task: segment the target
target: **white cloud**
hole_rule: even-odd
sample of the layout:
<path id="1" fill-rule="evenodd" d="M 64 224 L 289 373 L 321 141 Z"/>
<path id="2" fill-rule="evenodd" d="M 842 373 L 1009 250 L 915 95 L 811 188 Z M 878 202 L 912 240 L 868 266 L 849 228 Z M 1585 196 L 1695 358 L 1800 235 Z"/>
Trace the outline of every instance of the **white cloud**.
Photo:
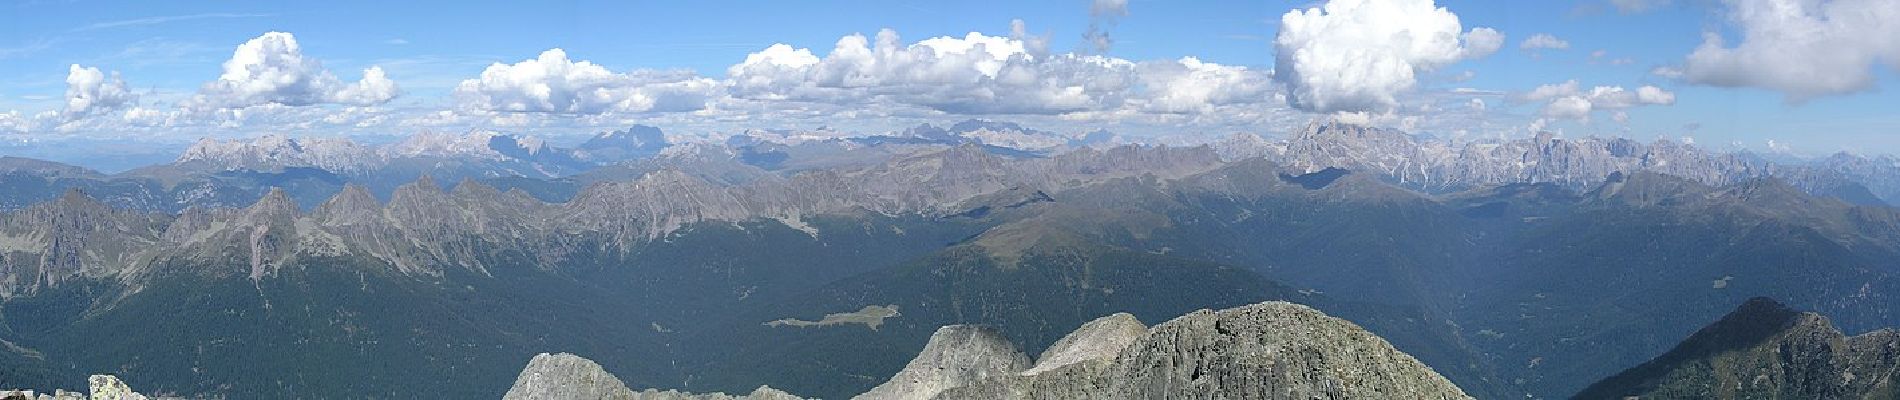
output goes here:
<path id="1" fill-rule="evenodd" d="M 1487 103 L 1482 99 L 1477 98 L 1473 98 L 1468 101 L 1468 106 L 1471 110 L 1478 111 L 1485 111 L 1487 108 Z"/>
<path id="2" fill-rule="evenodd" d="M 116 109 L 135 101 L 138 97 L 128 89 L 125 82 L 116 71 L 108 76 L 97 68 L 71 64 L 66 82 L 68 87 L 65 96 L 65 107 L 61 114 L 64 119 L 71 120 L 88 116 L 96 112 Z"/>
<path id="3" fill-rule="evenodd" d="M 1552 49 L 1567 49 L 1571 46 L 1569 42 L 1546 33 L 1538 33 L 1526 39 L 1520 43 L 1520 48 L 1527 50 Z"/>
<path id="4" fill-rule="evenodd" d="M 1193 57 L 1186 57 L 1176 61 L 1147 62 L 1140 65 L 1139 75 L 1144 87 L 1149 91 L 1148 104 L 1151 110 L 1165 112 L 1211 112 L 1216 105 L 1257 102 L 1265 100 L 1270 88 L 1269 79 L 1265 73 L 1239 67 L 1203 62 Z"/>
<path id="5" fill-rule="evenodd" d="M 26 133 L 32 130 L 34 124 L 33 121 L 16 110 L 11 110 L 4 112 L 0 112 L 0 132 Z"/>
<path id="6" fill-rule="evenodd" d="M 281 32 L 269 32 L 238 46 L 230 59 L 223 63 L 223 73 L 218 80 L 206 83 L 187 104 L 197 109 L 215 108 L 230 109 L 264 105 L 303 106 L 321 104 L 371 105 L 385 103 L 399 95 L 400 91 L 378 66 L 365 69 L 363 79 L 355 83 L 345 83 L 323 67 L 318 60 L 304 56 L 293 34 Z"/>
<path id="7" fill-rule="evenodd" d="M 1321 8 L 1291 11 L 1282 16 L 1281 29 L 1275 40 L 1276 62 L 1275 77 L 1290 89 L 1289 103 L 1297 108 L 1319 112 L 1360 111 L 1390 111 L 1398 106 L 1397 95 L 1415 88 L 1418 75 L 1458 61 L 1486 56 L 1503 46 L 1504 36 L 1491 28 L 1476 28 L 1465 32 L 1456 14 L 1435 5 L 1432 0 L 1331 0 Z"/>
<path id="8" fill-rule="evenodd" d="M 1192 57 L 1138 62 L 1099 55 L 1047 54 L 1045 40 L 1027 35 L 1020 21 L 1015 21 L 1009 38 L 973 32 L 961 37 L 935 37 L 907 44 L 892 30 L 882 30 L 873 39 L 854 34 L 839 39 L 832 50 L 821 57 L 809 50 L 778 44 L 748 55 L 744 61 L 727 69 L 732 97 L 752 101 L 800 102 L 863 107 L 920 107 L 934 113 L 965 114 L 1056 114 L 1093 118 L 1125 116 L 1129 113 L 1206 114 L 1227 105 L 1272 101 L 1270 74 L 1265 71 L 1208 62 Z"/>
<path id="9" fill-rule="evenodd" d="M 961 38 L 936 37 L 905 45 L 893 30 L 879 31 L 874 42 L 859 34 L 842 37 L 824 58 L 812 58 L 811 51 L 778 44 L 748 56 L 745 62 L 728 68 L 734 95 L 742 98 L 834 102 L 885 101 L 922 106 L 950 113 L 1014 113 L 1043 114 L 1087 110 L 1120 97 L 1134 84 L 1134 62 L 1103 57 L 1067 54 L 1039 56 L 1031 53 L 1024 39 L 990 36 L 973 32 Z"/>
<path id="10" fill-rule="evenodd" d="M 1821 96 L 1851 93 L 1871 89 L 1875 84 L 1874 65 L 1881 64 L 1900 69 L 1900 22 L 1900 0 L 1727 0 L 1729 19 L 1741 31 L 1742 41 L 1731 47 L 1718 32 L 1705 33 L 1703 43 L 1687 56 L 1681 69 L 1683 78 L 1692 83 L 1729 87 L 1758 87 L 1782 92 L 1789 101 L 1800 101 Z"/>
<path id="11" fill-rule="evenodd" d="M 512 64 L 495 63 L 486 68 L 478 78 L 465 80 L 456 86 L 453 93 L 465 108 L 486 111 L 597 114 L 607 112 L 648 112 L 689 111 L 703 109 L 711 98 L 719 94 L 724 84 L 714 80 L 699 77 L 689 72 L 640 70 L 620 74 L 588 61 L 571 61 L 564 50 L 556 48 L 545 51 L 536 58 Z"/>
<path id="12" fill-rule="evenodd" d="M 1532 101 L 1548 101 L 1540 112 L 1543 117 L 1557 119 L 1588 120 L 1593 111 L 1610 111 L 1618 122 L 1627 122 L 1627 116 L 1623 110 L 1647 105 L 1674 105 L 1677 96 L 1672 92 L 1653 86 L 1642 86 L 1632 91 L 1619 86 L 1597 86 L 1586 91 L 1582 89 L 1578 81 L 1571 80 L 1560 84 L 1542 85 L 1523 95 L 1524 99 Z"/>

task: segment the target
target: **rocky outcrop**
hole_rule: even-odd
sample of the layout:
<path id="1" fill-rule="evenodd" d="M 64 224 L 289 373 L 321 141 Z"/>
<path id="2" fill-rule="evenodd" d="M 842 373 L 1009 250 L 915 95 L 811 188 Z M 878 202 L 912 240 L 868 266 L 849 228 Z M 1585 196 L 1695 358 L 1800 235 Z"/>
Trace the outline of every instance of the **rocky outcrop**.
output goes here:
<path id="1" fill-rule="evenodd" d="M 965 325 L 944 326 L 935 332 L 919 355 L 888 381 L 852 399 L 860 400 L 963 399 L 1154 399 L 1171 398 L 1232 399 L 1469 399 L 1459 388 L 1418 361 L 1356 325 L 1301 305 L 1282 302 L 1268 302 L 1219 311 L 1201 310 L 1148 329 L 1128 313 L 1117 314 L 1093 320 L 1055 343 L 1033 364 L 994 328 Z M 794 399 L 798 398 L 763 386 L 746 396 L 699 395 L 668 391 L 634 392 L 593 362 L 570 354 L 540 354 L 529 363 L 504 399 Z"/>
<path id="2" fill-rule="evenodd" d="M 932 336 L 922 352 L 886 383 L 853 398 L 857 400 L 907 400 L 930 399 L 946 389 L 965 386 L 991 378 L 1013 375 L 1030 367 L 1029 359 L 1008 342 L 997 330 L 987 327 L 962 325 L 940 327 Z"/>
<path id="3" fill-rule="evenodd" d="M 1032 368 L 1021 373 L 1024 375 L 1035 375 L 1080 363 L 1112 361 L 1120 352 L 1146 337 L 1148 328 L 1132 315 L 1125 313 L 1117 313 L 1090 322 L 1059 340 L 1042 354 Z"/>
<path id="4" fill-rule="evenodd" d="M 632 390 L 616 377 L 608 373 L 599 365 L 590 360 L 568 353 L 552 354 L 542 353 L 532 359 L 503 398 L 505 400 L 560 400 L 583 399 L 622 400 L 800 400 L 800 398 L 769 387 L 760 387 L 749 394 L 734 396 L 721 393 L 705 394 L 694 394 L 675 391 L 659 391 L 650 389 L 638 392 Z"/>
<path id="5" fill-rule="evenodd" d="M 90 395 L 62 390 L 56 390 L 52 393 L 38 394 L 31 390 L 0 390 L 0 400 L 146 400 L 151 398 L 134 391 L 116 377 L 112 375 L 93 375 L 89 377 Z"/>
<path id="6" fill-rule="evenodd" d="M 1702 329 L 1662 356 L 1599 382 L 1576 394 L 1576 399 L 1677 398 L 1726 399 L 1900 399 L 1900 331 L 1885 329 L 1849 337 L 1833 326 L 1826 317 L 1810 312 L 1798 312 L 1768 298 L 1754 298 L 1718 321 Z"/>
<path id="7" fill-rule="evenodd" d="M 553 354 L 544 353 L 535 356 L 523 370 L 509 391 L 503 396 L 503 400 L 602 399 L 631 399 L 633 392 L 621 381 L 590 360 L 567 353 Z"/>

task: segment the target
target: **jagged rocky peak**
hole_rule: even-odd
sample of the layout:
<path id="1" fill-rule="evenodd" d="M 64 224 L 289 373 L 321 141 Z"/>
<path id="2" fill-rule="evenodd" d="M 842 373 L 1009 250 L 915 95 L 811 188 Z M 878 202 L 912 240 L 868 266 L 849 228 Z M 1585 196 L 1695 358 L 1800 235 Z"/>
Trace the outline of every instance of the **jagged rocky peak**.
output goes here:
<path id="1" fill-rule="evenodd" d="M 272 223 L 293 220 L 298 216 L 298 206 L 282 187 L 271 187 L 267 194 L 245 210 L 245 221 L 253 223 Z"/>
<path id="2" fill-rule="evenodd" d="M 1885 329 L 1849 337 L 1839 330 L 1825 317 L 1813 312 L 1800 312 L 1773 300 L 1757 296 L 1710 325 L 1699 330 L 1670 351 L 1650 361 L 1593 384 L 1578 394 L 1576 399 L 1679 398 L 1738 399 L 1900 399 L 1900 331 Z"/>
<path id="3" fill-rule="evenodd" d="M 1147 335 L 1148 328 L 1131 314 L 1125 313 L 1118 313 L 1091 321 L 1059 340 L 1042 354 L 1032 368 L 1023 372 L 1022 375 L 1034 375 L 1083 362 L 1112 362 L 1119 353 L 1143 338 Z"/>
<path id="4" fill-rule="evenodd" d="M 944 390 L 976 383 L 992 377 L 1014 375 L 1030 367 L 1030 360 L 992 327 L 965 325 L 951 325 L 940 328 L 933 334 L 921 353 L 888 381 L 853 399 L 860 400 L 929 400 Z"/>
<path id="5" fill-rule="evenodd" d="M 554 354 L 542 353 L 535 356 L 523 370 L 513 385 L 503 397 L 504 400 L 561 400 L 584 399 L 621 400 L 801 400 L 800 398 L 769 387 L 759 387 L 750 394 L 734 396 L 721 393 L 705 394 L 693 394 L 674 391 L 660 391 L 649 389 L 638 393 L 626 386 L 621 380 L 607 372 L 595 362 L 572 354 L 564 353 Z"/>
<path id="6" fill-rule="evenodd" d="M 353 183 L 347 185 L 335 195 L 318 206 L 312 213 L 313 217 L 326 224 L 337 225 L 351 225 L 364 224 L 374 220 L 381 212 L 381 205 L 365 186 Z"/>

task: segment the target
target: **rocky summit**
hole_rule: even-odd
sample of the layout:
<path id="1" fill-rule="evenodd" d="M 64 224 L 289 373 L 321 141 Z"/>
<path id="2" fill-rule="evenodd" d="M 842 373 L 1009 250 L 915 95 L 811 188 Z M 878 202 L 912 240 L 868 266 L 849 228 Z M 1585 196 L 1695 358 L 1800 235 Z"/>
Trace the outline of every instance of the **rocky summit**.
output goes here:
<path id="1" fill-rule="evenodd" d="M 1302 305 L 1273 301 L 1217 311 L 1201 310 L 1147 329 L 1130 314 L 1115 314 L 1092 321 L 1061 339 L 1033 363 L 991 327 L 954 325 L 939 328 L 919 355 L 885 383 L 853 398 L 860 400 L 919 399 L 1280 399 L 1470 399 L 1462 390 L 1420 362 L 1358 326 Z M 798 399 L 765 386 L 743 396 L 687 394 L 669 391 L 633 392 L 594 362 L 569 354 L 540 354 L 532 360 L 503 399 Z"/>
<path id="2" fill-rule="evenodd" d="M 601 366 L 590 360 L 568 353 L 552 354 L 542 353 L 533 358 L 504 396 L 503 400 L 558 400 L 581 399 L 624 400 L 800 400 L 800 398 L 768 387 L 760 387 L 750 394 L 734 396 L 721 393 L 707 394 L 692 394 L 669 390 L 665 391 L 648 390 L 636 392 L 628 388 L 621 380 L 605 371 Z"/>

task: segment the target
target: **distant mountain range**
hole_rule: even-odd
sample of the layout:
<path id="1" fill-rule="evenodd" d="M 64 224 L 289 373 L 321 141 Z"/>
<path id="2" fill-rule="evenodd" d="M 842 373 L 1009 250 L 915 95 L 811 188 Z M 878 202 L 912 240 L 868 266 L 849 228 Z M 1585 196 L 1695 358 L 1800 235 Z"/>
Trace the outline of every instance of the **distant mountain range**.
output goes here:
<path id="1" fill-rule="evenodd" d="M 64 189 L 79 188 L 118 208 L 176 212 L 191 206 L 242 206 L 261 198 L 272 186 L 290 189 L 290 195 L 308 207 L 355 183 L 386 199 L 395 188 L 426 175 L 444 184 L 475 179 L 501 188 L 520 188 L 545 201 L 565 201 L 593 182 L 634 179 L 655 169 L 685 169 L 731 184 L 770 174 L 785 176 L 807 170 L 869 165 L 925 149 L 973 145 L 989 153 L 1016 158 L 1047 158 L 1082 149 L 1105 149 L 1140 141 L 1103 131 L 1065 135 L 998 121 L 968 120 L 942 127 L 926 124 L 893 133 L 863 136 L 827 130 L 752 130 L 716 143 L 670 141 L 658 128 L 637 125 L 625 130 L 599 133 L 574 147 L 557 147 L 540 138 L 477 130 L 459 134 L 422 132 L 393 143 L 369 146 L 343 138 L 295 138 L 272 134 L 245 141 L 200 140 L 171 162 L 109 175 L 53 162 L 16 158 L 0 158 L 0 186 L 23 191 L 0 201 L 0 209 L 14 209 L 56 198 Z M 1612 172 L 1656 171 L 1718 186 L 1771 175 L 1810 193 L 1862 204 L 1900 202 L 1900 157 L 1841 154 L 1800 162 L 1751 154 L 1713 152 L 1675 141 L 1639 142 L 1627 139 L 1563 139 L 1547 134 L 1525 139 L 1455 142 L 1414 136 L 1400 131 L 1339 123 L 1316 123 L 1276 140 L 1242 132 L 1206 143 L 1228 162 L 1259 156 L 1307 172 L 1332 167 L 1379 175 L 1390 183 L 1430 193 L 1446 193 L 1495 184 L 1550 182 L 1580 191 L 1600 182 Z"/>
<path id="2" fill-rule="evenodd" d="M 1441 152 L 1446 147 L 1394 131 L 1322 123 L 1281 142 L 1243 136 L 1205 147 L 1114 145 L 1073 137 L 1048 150 L 1009 147 L 988 138 L 1012 125 L 975 123 L 965 127 L 868 138 L 750 134 L 722 143 L 662 143 L 650 128 L 603 134 L 595 144 L 563 149 L 520 138 L 477 134 L 368 146 L 275 139 L 253 143 L 210 142 L 187 161 L 112 175 L 51 163 L 9 158 L 0 180 L 14 206 L 0 218 L 0 376 L 25 387 L 80 387 L 75 377 L 108 372 L 152 393 L 293 399 L 315 393 L 358 393 L 368 397 L 490 397 L 506 391 L 522 360 L 543 352 L 581 353 L 632 387 L 739 393 L 765 385 L 803 396 L 840 398 L 870 391 L 898 372 L 945 325 L 987 325 L 1013 349 L 1035 354 L 1058 347 L 1075 327 L 1117 312 L 1150 319 L 1277 300 L 1302 304 L 1371 331 L 1477 398 L 1563 397 L 1660 353 L 1748 298 L 1767 296 L 1828 315 L 1848 332 L 1900 324 L 1900 210 L 1846 193 L 1879 193 L 1874 161 L 1781 166 L 1742 155 L 1713 155 L 1680 144 L 1541 138 Z M 576 164 L 572 174 L 528 175 Z"/>

